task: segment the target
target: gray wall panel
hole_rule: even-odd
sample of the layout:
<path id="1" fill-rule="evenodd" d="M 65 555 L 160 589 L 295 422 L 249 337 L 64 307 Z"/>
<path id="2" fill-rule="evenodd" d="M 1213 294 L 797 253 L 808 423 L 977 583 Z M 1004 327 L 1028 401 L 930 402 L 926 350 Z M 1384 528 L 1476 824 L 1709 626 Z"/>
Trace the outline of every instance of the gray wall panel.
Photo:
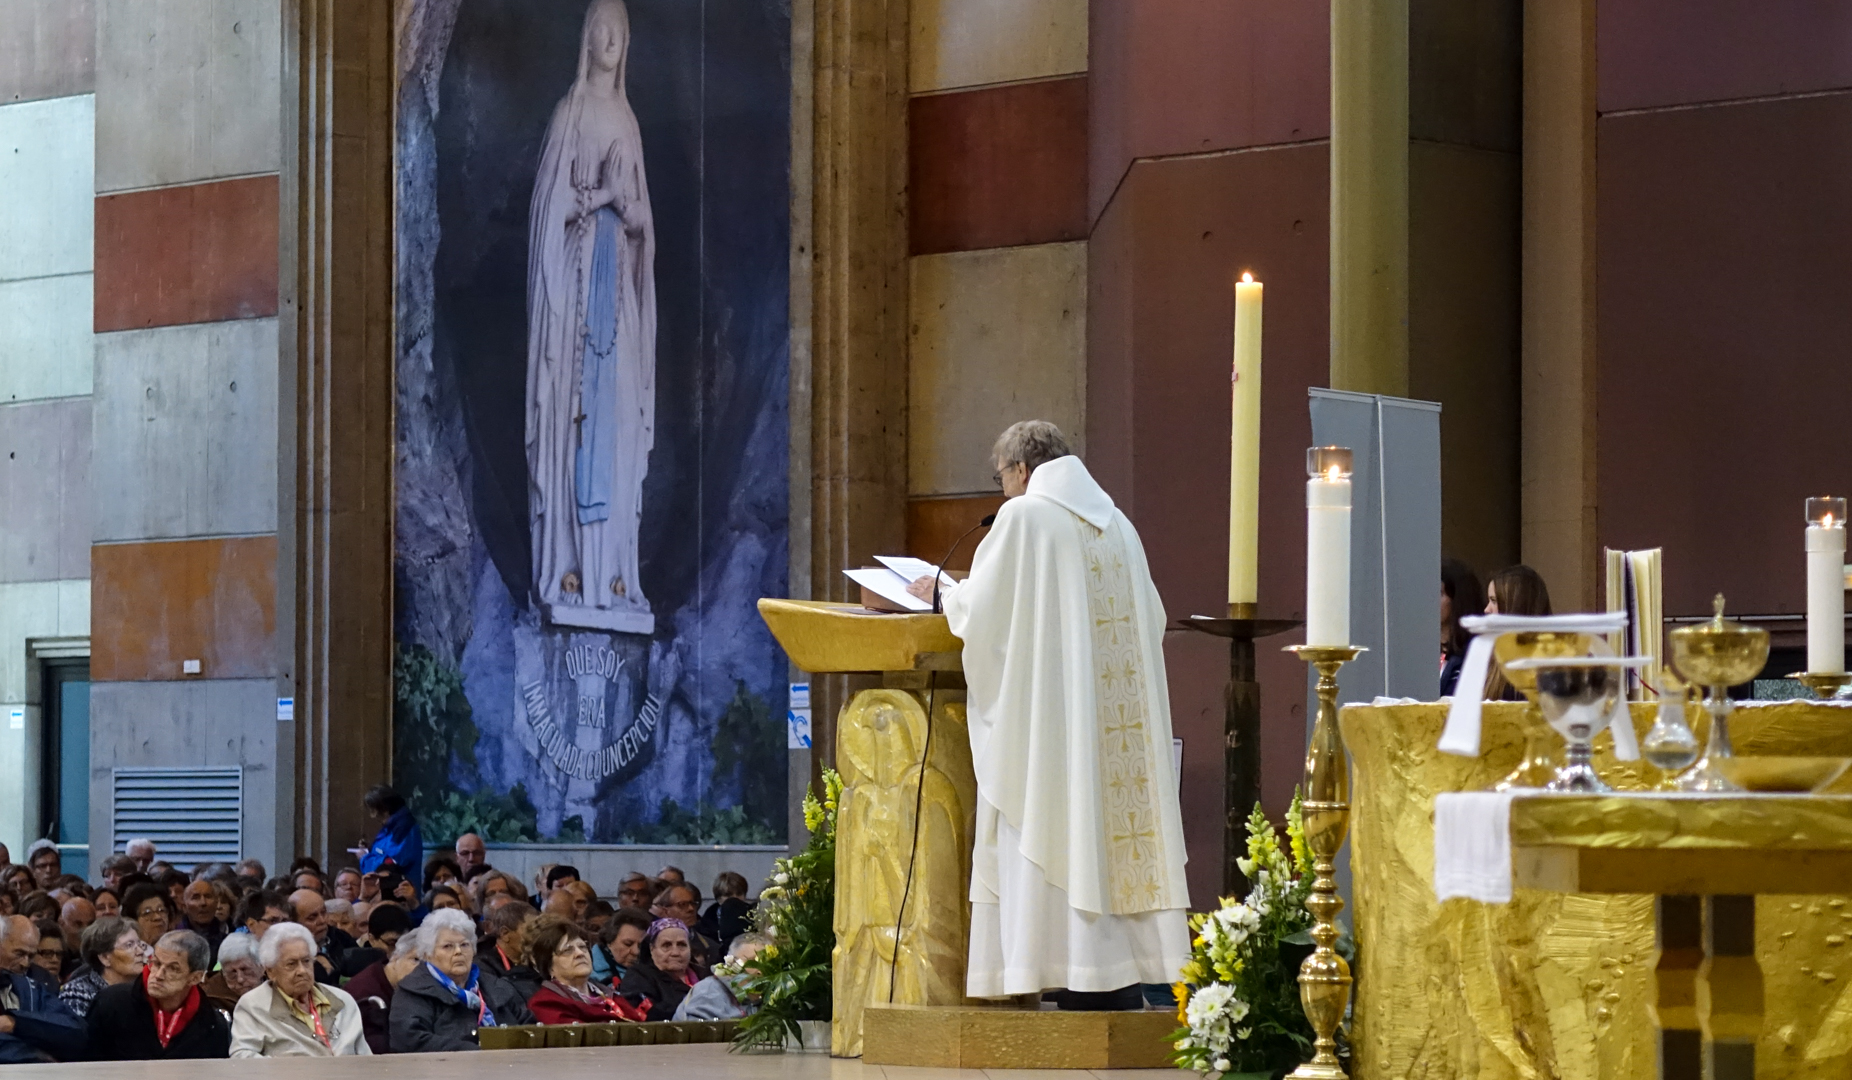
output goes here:
<path id="1" fill-rule="evenodd" d="M 91 398 L 82 397 L 0 405 L 0 503 L 6 517 L 0 527 L 0 582 L 19 582 L 87 578 L 92 534 L 90 487 L 91 449 Z"/>
<path id="2" fill-rule="evenodd" d="M 281 47 L 283 6 L 274 0 L 99 0 L 97 15 L 97 93 L 96 192 L 103 193 L 278 171 L 281 158 Z"/>
<path id="3" fill-rule="evenodd" d="M 106 855 L 111 825 L 112 767 L 242 766 L 244 771 L 243 853 L 276 868 L 275 769 L 277 744 L 276 689 L 272 679 L 250 680 L 202 680 L 186 682 L 101 682 L 91 685 L 91 870 Z"/>
<path id="4" fill-rule="evenodd" d="M 274 532 L 277 519 L 277 320 L 263 319 L 98 334 L 96 355 L 95 444 L 92 475 L 96 497 L 95 539 L 99 542 Z"/>

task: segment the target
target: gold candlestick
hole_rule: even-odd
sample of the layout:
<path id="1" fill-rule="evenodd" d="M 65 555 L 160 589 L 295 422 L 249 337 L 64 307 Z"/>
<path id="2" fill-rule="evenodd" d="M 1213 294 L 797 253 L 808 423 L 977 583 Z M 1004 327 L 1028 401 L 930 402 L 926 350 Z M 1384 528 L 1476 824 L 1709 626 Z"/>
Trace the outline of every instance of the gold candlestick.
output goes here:
<path id="1" fill-rule="evenodd" d="M 1801 683 L 1819 699 L 1830 699 L 1836 696 L 1838 690 L 1852 681 L 1852 675 L 1843 672 L 1837 673 L 1800 673 L 1790 677 Z"/>
<path id="2" fill-rule="evenodd" d="M 1336 893 L 1335 860 L 1348 832 L 1349 766 L 1338 722 L 1337 697 L 1339 668 L 1366 650 L 1353 646 L 1296 646 L 1286 649 L 1317 669 L 1318 708 L 1306 760 L 1302 808 L 1305 839 L 1314 859 L 1315 881 L 1305 905 L 1316 921 L 1310 933 L 1317 947 L 1303 963 L 1298 977 L 1302 1005 L 1316 1035 L 1313 1058 L 1289 1075 L 1296 1080 L 1344 1080 L 1345 1075 L 1336 1054 L 1335 1034 L 1349 1003 L 1352 981 L 1347 962 L 1333 949 L 1339 935 L 1336 918 L 1344 905 Z"/>

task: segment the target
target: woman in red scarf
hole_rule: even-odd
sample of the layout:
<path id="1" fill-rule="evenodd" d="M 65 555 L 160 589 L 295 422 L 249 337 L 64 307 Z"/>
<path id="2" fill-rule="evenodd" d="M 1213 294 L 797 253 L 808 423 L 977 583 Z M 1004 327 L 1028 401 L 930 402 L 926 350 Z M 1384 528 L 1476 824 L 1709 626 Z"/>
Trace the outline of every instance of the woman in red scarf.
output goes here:
<path id="1" fill-rule="evenodd" d="M 179 1058 L 222 1058 L 228 1056 L 232 1036 L 226 1017 L 205 998 L 200 988 L 210 969 L 211 948 L 206 939 L 193 931 L 166 932 L 157 942 L 141 978 L 107 987 L 98 993 L 87 1015 L 88 1037 L 93 1056 L 100 1060 L 145 1060 Z"/>
<path id="2" fill-rule="evenodd" d="M 538 971 L 546 973 L 546 980 L 527 1004 L 539 1024 L 601 1023 L 645 1020 L 644 1010 L 613 994 L 609 988 L 591 980 L 592 957 L 588 940 L 575 924 L 550 916 L 544 916 L 529 924 L 528 933 L 530 963 Z"/>

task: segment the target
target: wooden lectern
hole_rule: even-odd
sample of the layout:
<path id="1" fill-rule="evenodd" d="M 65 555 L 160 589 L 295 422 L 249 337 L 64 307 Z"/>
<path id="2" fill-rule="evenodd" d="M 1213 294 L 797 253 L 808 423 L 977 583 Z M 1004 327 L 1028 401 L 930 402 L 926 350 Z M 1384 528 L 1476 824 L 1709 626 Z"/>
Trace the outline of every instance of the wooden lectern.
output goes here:
<path id="1" fill-rule="evenodd" d="M 872 1004 L 963 1005 L 969 920 L 968 889 L 977 793 L 965 716 L 962 643 L 950 633 L 944 615 L 875 614 L 855 605 L 761 598 L 760 613 L 795 665 L 808 672 L 880 674 L 883 686 L 858 693 L 843 710 L 837 724 L 837 761 L 844 785 L 838 811 L 833 976 L 832 1055 L 861 1056 L 864 1008 Z"/>

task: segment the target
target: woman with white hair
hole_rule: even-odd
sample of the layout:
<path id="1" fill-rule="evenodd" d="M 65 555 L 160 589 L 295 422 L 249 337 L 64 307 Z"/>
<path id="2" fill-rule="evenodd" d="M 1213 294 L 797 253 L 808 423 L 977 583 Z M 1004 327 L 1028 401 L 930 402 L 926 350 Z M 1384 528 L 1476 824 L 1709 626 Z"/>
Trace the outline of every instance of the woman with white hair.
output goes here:
<path id="1" fill-rule="evenodd" d="M 233 1013 L 241 997 L 264 981 L 265 975 L 259 956 L 260 939 L 250 933 L 231 933 L 220 944 L 218 956 L 219 971 L 206 980 L 202 988 L 208 999 L 228 1015 Z"/>
<path id="2" fill-rule="evenodd" d="M 318 950 L 312 932 L 298 923 L 280 923 L 269 928 L 259 942 L 259 959 L 269 980 L 244 994 L 239 1000 L 233 1016 L 231 1058 L 364 1055 L 372 1053 L 364 1038 L 362 1013 L 352 996 L 338 987 L 317 983 L 315 961 Z"/>
<path id="3" fill-rule="evenodd" d="M 533 1023 L 525 1003 L 508 983 L 476 967 L 476 926 L 469 916 L 456 908 L 430 912 L 418 930 L 418 951 L 422 963 L 399 981 L 390 1004 L 389 1031 L 390 1049 L 396 1053 L 477 1050 L 477 1031 L 484 1027 Z"/>

